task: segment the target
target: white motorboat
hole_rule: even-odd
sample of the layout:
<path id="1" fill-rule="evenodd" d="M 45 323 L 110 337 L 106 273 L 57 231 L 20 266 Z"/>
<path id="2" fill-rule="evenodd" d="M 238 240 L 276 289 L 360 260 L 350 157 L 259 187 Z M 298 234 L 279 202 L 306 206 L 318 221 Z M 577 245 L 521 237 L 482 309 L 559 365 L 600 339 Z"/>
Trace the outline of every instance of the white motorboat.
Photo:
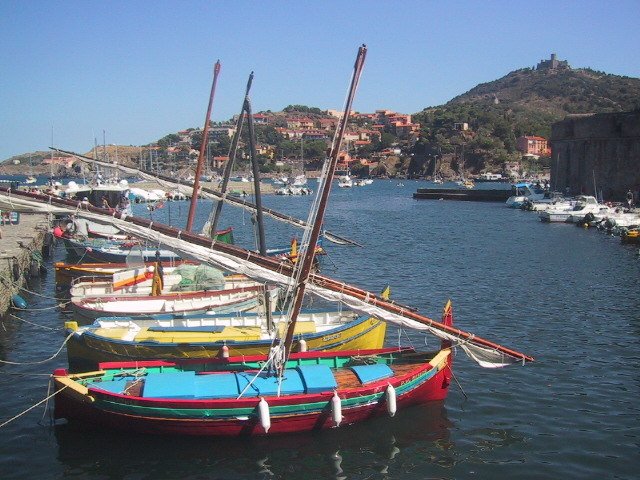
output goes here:
<path id="1" fill-rule="evenodd" d="M 574 206 L 569 208 L 551 208 L 545 211 L 540 212 L 539 216 L 542 222 L 577 222 L 584 218 L 587 213 L 602 215 L 609 211 L 609 207 L 605 205 L 600 204 L 595 197 L 582 195 L 577 197 Z"/>
<path id="2" fill-rule="evenodd" d="M 341 188 L 349 188 L 353 187 L 353 181 L 349 175 L 348 174 L 342 176 L 338 178 L 338 186 Z"/>
<path id="3" fill-rule="evenodd" d="M 617 208 L 608 214 L 598 223 L 598 227 L 607 231 L 611 231 L 621 229 L 631 229 L 640 227 L 640 214 L 629 211 L 625 211 L 621 208 Z"/>
<path id="4" fill-rule="evenodd" d="M 574 208 L 575 200 L 564 197 L 561 193 L 557 192 L 545 191 L 542 199 L 526 199 L 523 203 L 521 208 L 525 210 L 534 211 L 544 211 L 550 209 Z"/>
<path id="5" fill-rule="evenodd" d="M 531 201 L 531 202 L 544 199 L 544 192 L 535 190 L 530 183 L 518 183 L 513 186 L 514 194 L 507 199 L 505 203 L 507 207 L 514 208 L 521 208 L 526 201 Z"/>
<path id="6" fill-rule="evenodd" d="M 287 195 L 291 196 L 304 195 L 309 195 L 313 193 L 312 189 L 305 186 L 302 187 L 298 186 L 289 185 L 277 189 L 273 192 L 277 195 Z"/>

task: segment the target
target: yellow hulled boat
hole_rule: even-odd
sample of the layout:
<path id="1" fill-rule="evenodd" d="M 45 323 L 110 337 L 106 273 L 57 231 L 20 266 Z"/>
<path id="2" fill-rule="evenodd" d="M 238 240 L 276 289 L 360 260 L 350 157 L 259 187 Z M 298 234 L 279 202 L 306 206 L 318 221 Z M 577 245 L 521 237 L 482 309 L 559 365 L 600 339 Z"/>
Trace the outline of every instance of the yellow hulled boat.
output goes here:
<path id="1" fill-rule="evenodd" d="M 286 329 L 287 315 L 282 313 L 274 314 L 273 319 L 276 328 L 269 332 L 266 327 L 266 319 L 263 314 L 250 313 L 192 317 L 174 317 L 160 315 L 153 319 L 136 321 L 125 317 L 100 319 L 91 325 L 79 327 L 76 322 L 69 322 L 65 324 L 69 338 L 67 348 L 70 366 L 75 370 L 94 368 L 99 362 L 133 360 L 196 358 L 210 358 L 228 354 L 232 356 L 269 354 L 275 335 Z M 354 312 L 314 310 L 308 310 L 302 312 L 295 327 L 294 348 L 298 350 L 319 351 L 353 350 L 379 348 L 383 346 L 387 323 L 372 317 L 358 317 Z"/>

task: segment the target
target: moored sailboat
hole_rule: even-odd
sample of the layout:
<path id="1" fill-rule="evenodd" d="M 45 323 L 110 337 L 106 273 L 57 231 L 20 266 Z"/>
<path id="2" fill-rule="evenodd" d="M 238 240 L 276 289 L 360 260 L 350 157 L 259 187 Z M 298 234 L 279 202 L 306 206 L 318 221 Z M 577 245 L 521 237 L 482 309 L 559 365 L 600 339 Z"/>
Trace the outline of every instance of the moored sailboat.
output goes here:
<path id="1" fill-rule="evenodd" d="M 67 352 L 70 366 L 77 371 L 81 368 L 94 370 L 99 362 L 162 359 L 213 358 L 226 354 L 231 356 L 248 355 L 268 355 L 279 326 L 287 325 L 287 313 L 275 312 L 272 317 L 275 327 L 272 332 L 267 329 L 267 316 L 260 312 L 253 313 L 243 312 L 217 315 L 154 315 L 145 320 L 128 317 L 100 318 L 89 326 L 78 326 L 76 322 L 67 322 L 65 326 L 68 335 Z M 367 316 L 360 316 L 350 311 L 306 310 L 300 314 L 294 335 L 294 350 L 299 351 L 327 351 L 383 348 L 386 325 L 383 321 Z"/>
<path id="2" fill-rule="evenodd" d="M 100 371 L 71 376 L 61 369 L 53 373 L 56 390 L 56 416 L 135 431 L 200 435 L 232 435 L 297 432 L 355 423 L 377 415 L 395 414 L 397 408 L 445 398 L 450 384 L 452 347 L 456 345 L 483 366 L 496 367 L 528 361 L 532 358 L 452 327 L 453 315 L 449 304 L 445 309 L 442 322 L 438 322 L 372 293 L 315 273 L 311 269 L 340 147 L 366 51 L 364 46 L 359 52 L 344 114 L 340 124 L 315 212 L 313 225 L 307 241 L 303 241 L 308 247 L 294 266 L 233 246 L 213 242 L 209 239 L 130 217 L 113 218 L 114 223 L 132 234 L 166 244 L 194 258 L 248 275 L 257 280 L 291 287 L 289 323 L 283 343 L 274 341 L 268 356 L 232 358 L 193 362 L 145 362 L 100 364 Z M 439 351 L 421 353 L 401 348 L 350 351 L 338 353 L 292 352 L 296 324 L 305 292 L 342 303 L 360 312 L 372 313 L 398 325 L 431 332 L 443 340 Z M 99 209 L 88 209 L 84 216 L 104 215 Z M 55 205 L 70 206 L 58 200 Z"/>

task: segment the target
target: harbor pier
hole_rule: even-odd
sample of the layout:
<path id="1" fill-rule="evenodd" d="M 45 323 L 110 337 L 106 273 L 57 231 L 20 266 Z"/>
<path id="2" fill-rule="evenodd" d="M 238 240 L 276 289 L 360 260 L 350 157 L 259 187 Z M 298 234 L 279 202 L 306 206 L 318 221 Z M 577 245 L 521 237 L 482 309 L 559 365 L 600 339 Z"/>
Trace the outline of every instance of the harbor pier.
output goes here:
<path id="1" fill-rule="evenodd" d="M 23 285 L 27 275 L 38 275 L 44 244 L 51 241 L 51 237 L 46 235 L 50 228 L 48 216 L 43 214 L 18 214 L 7 212 L 3 212 L 0 228 L 1 235 L 0 242 L 0 315 L 4 314 L 11 305 L 13 295 L 20 294 L 20 289 Z"/>
<path id="2" fill-rule="evenodd" d="M 438 188 L 420 188 L 413 195 L 414 199 L 448 200 L 473 201 L 505 202 L 512 194 L 511 190 L 505 189 L 494 190 L 486 189 L 460 189 Z"/>

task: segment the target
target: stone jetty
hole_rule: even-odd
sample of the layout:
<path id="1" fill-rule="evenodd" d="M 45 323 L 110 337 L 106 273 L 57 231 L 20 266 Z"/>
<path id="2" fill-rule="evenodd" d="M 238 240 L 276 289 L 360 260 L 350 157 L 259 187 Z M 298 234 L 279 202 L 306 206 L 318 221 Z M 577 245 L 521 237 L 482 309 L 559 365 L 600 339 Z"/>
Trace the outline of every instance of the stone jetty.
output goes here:
<path id="1" fill-rule="evenodd" d="M 0 224 L 1 237 L 0 242 L 0 315 L 5 313 L 11 305 L 12 295 L 20 293 L 20 288 L 24 283 L 26 275 L 36 274 L 32 269 L 32 261 L 41 259 L 46 237 L 51 238 L 45 234 L 51 230 L 47 215 L 41 214 L 21 214 L 17 223 L 11 223 L 11 213 L 3 211 L 2 220 Z M 15 212 L 12 217 L 16 219 Z M 38 268 L 35 264 L 33 268 Z"/>

